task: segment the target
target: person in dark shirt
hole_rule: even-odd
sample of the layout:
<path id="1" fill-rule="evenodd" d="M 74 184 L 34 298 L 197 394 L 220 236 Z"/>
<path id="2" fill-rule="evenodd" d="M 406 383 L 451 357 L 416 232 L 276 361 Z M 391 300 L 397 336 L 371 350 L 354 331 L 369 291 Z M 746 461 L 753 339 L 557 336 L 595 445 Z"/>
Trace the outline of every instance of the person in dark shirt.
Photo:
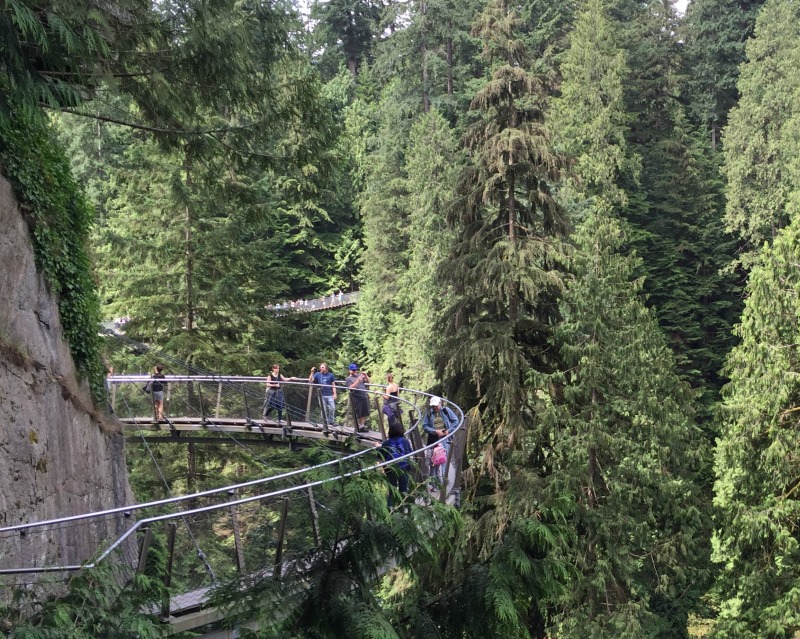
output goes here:
<path id="1" fill-rule="evenodd" d="M 267 376 L 265 398 L 263 408 L 263 417 L 265 421 L 273 410 L 277 411 L 278 420 L 278 424 L 282 424 L 283 412 L 285 404 L 283 390 L 280 382 L 287 380 L 280 372 L 280 365 L 276 363 L 271 366 L 271 373 Z"/>
<path id="2" fill-rule="evenodd" d="M 363 432 L 368 430 L 365 424 L 370 412 L 369 402 L 366 384 L 370 382 L 369 376 L 364 372 L 359 372 L 358 366 L 354 363 L 350 363 L 349 368 L 350 373 L 345 382 L 350 392 L 350 397 L 351 403 L 356 419 L 358 432 Z"/>

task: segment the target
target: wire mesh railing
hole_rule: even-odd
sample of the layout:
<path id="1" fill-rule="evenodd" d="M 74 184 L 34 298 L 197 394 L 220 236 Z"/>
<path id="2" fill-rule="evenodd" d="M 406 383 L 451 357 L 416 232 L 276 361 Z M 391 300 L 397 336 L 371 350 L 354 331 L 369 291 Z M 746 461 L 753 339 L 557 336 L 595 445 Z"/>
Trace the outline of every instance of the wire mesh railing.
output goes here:
<path id="1" fill-rule="evenodd" d="M 318 544 L 316 522 L 321 505 L 313 491 L 325 492 L 326 499 L 337 497 L 332 485 L 364 473 L 410 459 L 419 478 L 428 476 L 426 452 L 434 445 L 423 446 L 418 428 L 427 393 L 401 388 L 400 400 L 408 417 L 406 428 L 416 450 L 398 458 L 388 460 L 373 450 L 385 437 L 380 408 L 385 389 L 378 386 L 367 391 L 372 403 L 371 428 L 366 434 L 358 431 L 347 388 L 338 388 L 335 419 L 328 425 L 320 386 L 305 381 L 289 380 L 281 383 L 285 414 L 264 416 L 265 378 L 206 376 L 167 376 L 164 380 L 164 420 L 155 420 L 153 398 L 144 389 L 148 375 L 108 377 L 109 403 L 130 433 L 178 434 L 187 441 L 202 432 L 215 432 L 242 447 L 248 446 L 239 436 L 246 431 L 287 441 L 316 438 L 318 444 L 299 460 L 301 467 L 285 472 L 270 472 L 261 478 L 95 513 L 80 514 L 42 522 L 31 522 L 0 528 L 0 580 L 5 585 L 32 584 L 31 575 L 53 574 L 50 585 L 58 583 L 58 575 L 112 561 L 133 571 L 146 569 L 152 553 L 168 556 L 170 601 L 158 605 L 174 611 L 189 609 L 203 601 L 210 587 L 237 575 L 275 571 L 295 551 Z M 452 470 L 456 462 L 451 454 L 439 496 L 445 499 L 455 482 Z M 447 438 L 458 437 L 464 417 L 458 406 L 450 405 L 458 416 L 458 426 Z M 350 449 L 339 446 L 345 440 Z"/>

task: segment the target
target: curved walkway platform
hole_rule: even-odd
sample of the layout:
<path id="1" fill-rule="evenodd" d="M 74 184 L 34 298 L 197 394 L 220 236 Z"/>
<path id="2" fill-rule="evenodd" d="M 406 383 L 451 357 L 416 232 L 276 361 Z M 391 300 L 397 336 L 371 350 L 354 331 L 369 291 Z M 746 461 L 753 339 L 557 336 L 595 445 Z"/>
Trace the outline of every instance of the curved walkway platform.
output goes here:
<path id="1" fill-rule="evenodd" d="M 201 569 L 196 571 L 207 583 L 184 582 L 170 586 L 170 600 L 161 605 L 161 616 L 181 631 L 208 623 L 212 614 L 204 610 L 210 588 L 223 579 L 196 541 L 192 526 L 228 534 L 237 575 L 250 568 L 256 555 L 263 559 L 264 550 L 248 548 L 248 530 L 263 542 L 263 525 L 271 538 L 271 568 L 257 568 L 280 572 L 284 565 L 283 552 L 294 520 L 303 523 L 307 542 L 313 545 L 318 533 L 316 527 L 317 511 L 326 507 L 313 492 L 344 481 L 409 459 L 416 479 L 424 484 L 429 472 L 428 461 L 432 446 L 423 446 L 419 425 L 430 395 L 411 389 L 400 389 L 405 424 L 414 452 L 397 459 L 386 460 L 374 452 L 386 435 L 381 411 L 384 387 L 375 385 L 368 390 L 372 407 L 369 431 L 357 431 L 346 387 L 340 388 L 334 425 L 325 425 L 320 386 L 303 381 L 287 381 L 282 384 L 285 402 L 280 424 L 275 413 L 267 419 L 263 417 L 265 377 L 167 376 L 165 395 L 165 420 L 155 421 L 151 396 L 144 391 L 147 375 L 108 377 L 109 407 L 122 424 L 128 441 L 140 443 L 150 451 L 153 445 L 211 441 L 247 448 L 255 442 L 296 450 L 313 445 L 319 447 L 319 463 L 249 481 L 145 503 L 131 504 L 100 512 L 72 514 L 55 520 L 23 523 L 0 528 L 0 577 L 7 584 L 36 582 L 43 573 L 67 574 L 109 561 L 135 569 L 144 569 L 155 529 L 165 530 L 170 567 L 174 550 L 194 547 Z M 460 462 L 463 455 L 464 416 L 456 405 L 449 406 L 459 417 L 458 427 L 445 438 L 450 442 L 444 486 L 437 485 L 427 492 L 427 498 L 456 504 L 460 485 Z M 76 536 L 92 539 L 97 551 L 92 557 L 76 556 L 65 541 Z"/>

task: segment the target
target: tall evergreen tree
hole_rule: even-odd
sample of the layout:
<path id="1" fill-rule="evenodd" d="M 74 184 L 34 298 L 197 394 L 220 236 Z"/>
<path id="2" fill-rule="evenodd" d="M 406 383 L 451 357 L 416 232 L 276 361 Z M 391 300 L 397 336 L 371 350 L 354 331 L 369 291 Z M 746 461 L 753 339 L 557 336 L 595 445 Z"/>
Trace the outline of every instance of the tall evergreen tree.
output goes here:
<path id="1" fill-rule="evenodd" d="M 544 378 L 548 383 L 541 390 L 556 390 L 539 415 L 552 441 L 548 464 L 548 488 L 554 498 L 568 494 L 576 506 L 569 520 L 576 536 L 564 548 L 567 560 L 576 570 L 555 617 L 555 634 L 560 637 L 601 639 L 687 637 L 687 616 L 697 596 L 704 546 L 697 535 L 707 529 L 695 476 L 703 455 L 698 431 L 692 423 L 689 390 L 675 374 L 674 361 L 651 311 L 647 310 L 641 296 L 641 280 L 634 279 L 635 259 L 619 254 L 624 245 L 624 223 L 612 220 L 609 214 L 591 210 L 575 235 L 576 249 L 570 261 L 574 277 L 569 280 L 562 304 L 564 319 L 556 333 L 565 372 Z"/>
<path id="2" fill-rule="evenodd" d="M 405 165 L 409 210 L 408 223 L 404 231 L 407 237 L 407 264 L 399 281 L 398 301 L 403 311 L 396 316 L 389 343 L 385 351 L 388 364 L 401 374 L 405 384 L 421 388 L 433 388 L 435 383 L 433 354 L 436 350 L 437 335 L 436 324 L 443 308 L 448 305 L 448 290 L 440 287 L 436 279 L 436 272 L 445 262 L 452 241 L 451 230 L 446 226 L 445 213 L 453 196 L 455 182 L 460 166 L 457 140 L 444 117 L 434 109 L 422 116 L 411 129 Z"/>
<path id="3" fill-rule="evenodd" d="M 335 70 L 339 65 L 328 62 L 334 52 L 339 59 L 343 58 L 343 62 L 352 75 L 356 76 L 364 62 L 368 62 L 376 36 L 380 33 L 381 3 L 374 0 L 314 0 L 311 10 L 311 17 L 318 21 L 315 32 L 323 47 L 323 63 Z"/>
<path id="4" fill-rule="evenodd" d="M 693 121 L 702 125 L 708 133 L 712 150 L 716 150 L 722 129 L 726 126 L 728 113 L 740 98 L 736 86 L 739 73 L 739 66 L 745 59 L 745 43 L 753 34 L 757 14 L 764 0 L 693 0 L 688 6 L 683 26 L 685 37 L 685 71 L 688 103 Z"/>
<path id="5" fill-rule="evenodd" d="M 524 24 L 514 4 L 501 0 L 492 0 L 476 22 L 475 32 L 484 41 L 484 55 L 490 64 L 490 74 L 473 98 L 474 119 L 463 138 L 469 155 L 467 168 L 461 176 L 450 218 L 457 234 L 453 252 L 442 272 L 443 285 L 451 288 L 455 300 L 447 314 L 447 338 L 442 350 L 442 372 L 467 407 L 479 403 L 483 412 L 482 442 L 497 453 L 517 445 L 530 425 L 524 381 L 529 369 L 546 365 L 548 332 L 554 316 L 553 300 L 561 284 L 553 263 L 560 235 L 566 228 L 562 213 L 550 192 L 561 162 L 552 151 L 551 135 L 544 112 L 548 89 L 544 79 L 528 69 L 530 63 L 523 40 Z M 484 469 L 499 481 L 502 473 L 494 464 L 495 455 L 486 455 Z"/>
<path id="6" fill-rule="evenodd" d="M 718 525 L 714 540 L 714 559 L 721 564 L 721 610 L 713 636 L 720 639 L 782 639 L 800 632 L 798 613 L 800 585 L 800 540 L 796 523 L 800 514 L 798 495 L 800 468 L 797 455 L 798 369 L 797 346 L 798 340 L 797 315 L 800 310 L 800 260 L 797 207 L 794 203 L 789 211 L 792 222 L 776 236 L 773 246 L 763 248 L 749 277 L 744 315 L 737 331 L 742 340 L 729 357 L 726 368 L 731 380 L 725 391 L 722 433 L 716 455 Z"/>
<path id="7" fill-rule="evenodd" d="M 618 31 L 607 15 L 603 4 L 597 0 L 589 0 L 585 8 L 578 16 L 561 67 L 562 83 L 560 97 L 554 101 L 553 116 L 557 144 L 573 161 L 565 176 L 562 198 L 580 211 L 587 200 L 601 210 L 624 209 L 628 202 L 627 185 L 636 184 L 639 162 L 638 156 L 631 157 L 626 140 L 630 120 L 624 100 L 624 87 L 630 73 L 626 59 L 627 55 L 618 40 Z"/>
<path id="8" fill-rule="evenodd" d="M 704 409 L 709 410 L 721 383 L 718 373 L 725 355 L 731 344 L 730 330 L 736 314 L 737 290 L 731 275 L 721 275 L 719 270 L 730 263 L 734 248 L 723 234 L 720 220 L 721 198 L 717 170 L 708 147 L 692 129 L 679 98 L 680 44 L 676 36 L 677 23 L 673 8 L 669 4 L 654 1 L 640 9 L 631 23 L 625 43 L 628 48 L 631 75 L 626 87 L 627 110 L 631 115 L 628 138 L 630 151 L 642 158 L 638 184 L 629 187 L 626 214 L 633 231 L 632 245 L 643 258 L 642 273 L 646 275 L 645 290 L 674 351 L 682 374 L 700 392 Z"/>
<path id="9" fill-rule="evenodd" d="M 568 637 L 685 637 L 687 612 L 698 593 L 695 578 L 704 545 L 694 540 L 705 530 L 694 473 L 702 456 L 691 416 L 689 393 L 676 376 L 672 359 L 652 313 L 645 308 L 641 280 L 633 278 L 638 260 L 622 254 L 630 230 L 621 215 L 629 199 L 622 186 L 635 178 L 636 159 L 630 159 L 626 140 L 628 117 L 622 95 L 628 68 L 606 8 L 600 0 L 590 0 L 578 17 L 562 66 L 562 93 L 554 108 L 561 143 L 573 156 L 566 195 L 582 222 L 576 233 L 572 272 L 562 304 L 564 320 L 555 333 L 565 372 L 539 379 L 541 392 L 551 397 L 540 413 L 552 445 L 547 480 L 553 496 L 569 495 L 576 507 L 568 520 L 575 532 L 564 552 L 577 573 L 556 613 L 556 635 Z M 684 497 L 691 506 L 684 517 L 677 516 Z"/>
<path id="10" fill-rule="evenodd" d="M 793 2 L 775 2 L 765 3 L 756 23 L 756 37 L 746 45 L 748 62 L 742 67 L 739 83 L 741 101 L 731 112 L 724 138 L 725 150 L 725 172 L 728 178 L 726 224 L 743 241 L 748 252 L 741 260 L 748 267 L 750 257 L 765 242 L 772 242 L 779 229 L 787 224 L 786 206 L 796 181 L 796 159 L 798 155 L 796 120 L 799 111 L 797 98 L 800 85 L 800 9 Z"/>
<path id="11" fill-rule="evenodd" d="M 796 523 L 798 516 L 796 438 L 797 387 L 796 360 L 798 297 L 800 274 L 798 267 L 798 213 L 800 169 L 796 153 L 800 119 L 797 103 L 800 56 L 797 33 L 800 10 L 791 3 L 766 2 L 756 23 L 756 37 L 747 46 L 749 62 L 743 66 L 739 86 L 743 99 L 732 112 L 725 140 L 726 170 L 730 179 L 728 221 L 753 250 L 746 260 L 751 266 L 744 312 L 737 332 L 742 341 L 728 357 L 727 370 L 732 382 L 725 388 L 721 436 L 716 457 L 716 500 L 720 521 L 714 540 L 714 558 L 722 565 L 721 588 L 723 600 L 714 636 L 721 638 L 789 637 L 798 632 L 798 537 Z"/>

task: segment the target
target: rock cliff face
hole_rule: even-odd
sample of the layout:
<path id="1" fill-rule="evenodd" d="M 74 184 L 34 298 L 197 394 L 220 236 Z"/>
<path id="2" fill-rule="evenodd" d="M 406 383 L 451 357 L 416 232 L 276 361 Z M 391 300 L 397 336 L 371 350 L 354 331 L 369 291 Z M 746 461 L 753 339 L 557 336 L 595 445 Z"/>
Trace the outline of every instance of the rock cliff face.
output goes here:
<path id="1" fill-rule="evenodd" d="M 72 515 L 125 505 L 133 502 L 126 474 L 123 437 L 94 407 L 85 384 L 78 384 L 70 351 L 62 336 L 62 328 L 56 300 L 50 295 L 43 278 L 36 270 L 28 227 L 18 209 L 10 184 L 0 175 L 0 367 L 0 527 Z M 86 526 L 75 526 L 57 531 L 39 531 L 17 541 L 0 539 L 0 567 L 30 563 L 35 566 L 80 563 L 90 557 L 100 537 L 112 537 L 115 530 L 91 530 Z"/>

